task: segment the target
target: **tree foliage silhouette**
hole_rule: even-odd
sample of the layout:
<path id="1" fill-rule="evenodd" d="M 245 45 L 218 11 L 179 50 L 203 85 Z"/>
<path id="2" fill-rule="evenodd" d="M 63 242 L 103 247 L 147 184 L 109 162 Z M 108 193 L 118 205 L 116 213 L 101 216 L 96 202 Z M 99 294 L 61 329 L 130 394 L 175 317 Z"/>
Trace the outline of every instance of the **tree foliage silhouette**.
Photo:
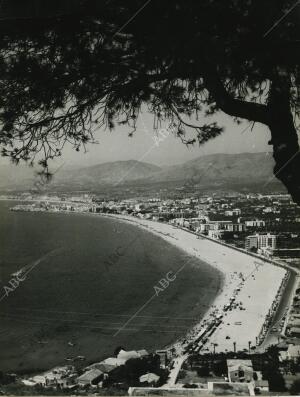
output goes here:
<path id="1" fill-rule="evenodd" d="M 31 162 L 37 159 L 47 175 L 49 160 L 59 155 L 67 141 L 77 150 L 94 140 L 94 129 L 105 126 L 112 129 L 118 124 L 128 124 L 133 134 L 139 113 L 144 105 L 153 114 L 155 128 L 163 120 L 167 120 L 172 128 L 185 144 L 203 143 L 221 134 L 223 130 L 214 120 L 214 115 L 220 110 L 232 116 L 237 123 L 244 119 L 266 125 L 270 128 L 275 164 L 274 173 L 288 189 L 295 202 L 300 203 L 300 184 L 298 173 L 300 166 L 297 126 L 300 111 L 299 38 L 299 8 L 290 0 L 273 1 L 269 0 L 176 0 L 172 1 L 150 0 L 121 1 L 65 0 L 44 5 L 42 0 L 4 1 L 0 26 L 0 118 L 2 155 L 9 156 L 16 162 L 23 160 Z M 194 131 L 194 135 L 186 134 L 188 130 Z"/>

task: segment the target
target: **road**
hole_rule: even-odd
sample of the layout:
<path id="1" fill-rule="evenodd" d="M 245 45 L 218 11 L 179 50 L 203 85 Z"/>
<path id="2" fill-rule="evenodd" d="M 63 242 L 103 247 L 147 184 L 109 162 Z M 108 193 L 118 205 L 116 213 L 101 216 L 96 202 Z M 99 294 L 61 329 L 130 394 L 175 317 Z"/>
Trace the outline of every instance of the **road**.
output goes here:
<path id="1" fill-rule="evenodd" d="M 295 290 L 298 285 L 299 281 L 299 275 L 294 272 L 290 272 L 290 277 L 286 286 L 278 308 L 268 331 L 263 342 L 256 350 L 256 352 L 262 352 L 266 349 L 273 344 L 277 344 L 285 333 L 286 324 L 289 316 L 289 312 L 291 308 L 291 304 L 293 299 Z M 285 317 L 285 324 L 283 328 L 280 325 L 281 320 Z M 279 328 L 279 330 L 275 332 L 271 331 L 273 327 Z"/>
<path id="2" fill-rule="evenodd" d="M 167 383 L 162 387 L 173 387 L 175 386 L 178 375 L 184 361 L 188 358 L 188 354 L 185 354 L 185 355 L 175 358 L 173 367 L 170 372 L 169 377 Z"/>

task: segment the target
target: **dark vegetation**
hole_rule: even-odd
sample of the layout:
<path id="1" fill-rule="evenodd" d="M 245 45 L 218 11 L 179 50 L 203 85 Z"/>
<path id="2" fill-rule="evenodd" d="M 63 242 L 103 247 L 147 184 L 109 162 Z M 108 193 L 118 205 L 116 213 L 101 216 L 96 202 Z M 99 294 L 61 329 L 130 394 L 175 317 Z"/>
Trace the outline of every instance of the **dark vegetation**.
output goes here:
<path id="1" fill-rule="evenodd" d="M 220 110 L 232 116 L 237 123 L 247 119 L 250 123 L 262 123 L 270 128 L 275 164 L 274 173 L 287 188 L 296 203 L 300 203 L 300 184 L 298 173 L 300 162 L 297 129 L 300 105 L 299 44 L 299 19 L 294 0 L 281 0 L 275 3 L 270 0 L 187 1 L 179 0 L 170 2 L 134 0 L 129 2 L 118 0 L 103 2 L 93 0 L 52 2 L 46 6 L 42 0 L 28 0 L 23 2 L 13 0 L 2 2 L 2 18 L 0 28 L 1 77 L 0 124 L 0 140 L 3 156 L 8 156 L 17 164 L 21 159 L 31 163 L 36 159 L 49 177 L 49 160 L 60 155 L 65 144 L 70 142 L 77 151 L 94 141 L 93 130 L 102 127 L 112 129 L 119 124 L 130 126 L 129 136 L 134 133 L 139 112 L 145 108 L 154 115 L 154 127 L 159 128 L 161 121 L 168 121 L 170 130 L 186 144 L 203 143 L 221 134 L 224 128 L 216 124 L 213 116 Z"/>
<path id="2" fill-rule="evenodd" d="M 126 362 L 125 365 L 118 367 L 111 372 L 108 379 L 104 383 L 104 387 L 114 386 L 118 386 L 122 389 L 127 390 L 131 386 L 141 386 L 141 383 L 139 381 L 139 377 L 149 372 L 154 373 L 160 377 L 157 387 L 163 385 L 167 380 L 169 372 L 167 370 L 160 368 L 160 361 L 159 356 L 155 355 L 151 355 L 146 357 L 137 359 L 131 359 Z"/>
<path id="3" fill-rule="evenodd" d="M 283 370 L 282 365 L 279 361 L 278 356 L 278 350 L 275 348 L 269 348 L 268 351 L 262 354 L 252 354 L 250 355 L 244 352 L 221 353 L 213 355 L 209 354 L 202 355 L 195 354 L 190 356 L 188 360 L 185 364 L 186 369 L 196 370 L 199 376 L 207 378 L 212 377 L 220 377 L 227 376 L 227 368 L 226 359 L 251 359 L 253 366 L 253 370 L 261 372 L 264 380 L 268 380 L 270 391 L 286 391 L 284 376 L 283 378 Z"/>

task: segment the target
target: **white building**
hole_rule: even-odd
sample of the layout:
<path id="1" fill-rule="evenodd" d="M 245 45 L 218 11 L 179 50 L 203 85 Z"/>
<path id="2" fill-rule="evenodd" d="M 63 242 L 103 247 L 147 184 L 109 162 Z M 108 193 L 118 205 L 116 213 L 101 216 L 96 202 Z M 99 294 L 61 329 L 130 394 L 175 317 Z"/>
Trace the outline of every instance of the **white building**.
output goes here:
<path id="1" fill-rule="evenodd" d="M 295 361 L 299 359 L 300 357 L 300 345 L 290 345 L 288 346 L 287 355 L 287 359 L 291 360 L 295 360 Z"/>
<path id="2" fill-rule="evenodd" d="M 265 227 L 265 221 L 256 219 L 252 220 L 248 220 L 244 222 L 246 227 Z"/>
<path id="3" fill-rule="evenodd" d="M 249 382 L 253 381 L 253 375 L 254 373 L 252 364 L 251 360 L 241 359 L 227 359 L 228 376 L 229 382 Z"/>
<path id="4" fill-rule="evenodd" d="M 85 372 L 80 376 L 77 379 L 78 385 L 81 387 L 91 386 L 95 386 L 103 379 L 104 375 L 102 371 L 98 369 L 92 369 Z"/>
<path id="5" fill-rule="evenodd" d="M 130 351 L 126 351 L 122 349 L 121 349 L 117 356 L 118 359 L 125 360 L 125 362 L 129 360 L 130 359 L 136 358 L 140 358 L 148 356 L 149 354 L 146 350 Z"/>
<path id="6" fill-rule="evenodd" d="M 226 210 L 225 212 L 225 216 L 240 216 L 241 214 L 241 210 L 238 208 L 237 208 L 230 210 Z"/>
<path id="7" fill-rule="evenodd" d="M 256 233 L 255 235 L 247 236 L 246 239 L 245 243 L 245 247 L 247 250 L 251 250 L 253 248 L 264 251 L 264 250 L 268 249 L 269 250 L 275 250 L 277 245 L 277 236 L 269 233 L 263 234 Z"/>
<path id="8" fill-rule="evenodd" d="M 200 225 L 199 226 L 197 230 L 201 233 L 205 232 L 216 231 L 238 232 L 244 232 L 246 228 L 244 224 L 235 224 L 230 221 L 212 221 L 208 223 L 204 223 Z"/>
<path id="9" fill-rule="evenodd" d="M 39 385 L 46 388 L 48 387 L 52 387 L 71 388 L 75 383 L 75 379 L 77 375 L 74 366 L 64 366 L 60 367 L 56 367 L 52 369 L 41 374 L 36 375 L 29 379 L 29 383 L 30 381 L 32 386 Z"/>
<path id="10" fill-rule="evenodd" d="M 153 373 L 149 373 L 142 375 L 139 379 L 140 383 L 146 383 L 150 385 L 155 386 L 159 380 L 160 378 L 159 376 Z"/>
<path id="11" fill-rule="evenodd" d="M 222 238 L 224 234 L 224 230 L 209 230 L 208 233 L 208 237 L 209 237 L 213 239 L 220 239 Z"/>

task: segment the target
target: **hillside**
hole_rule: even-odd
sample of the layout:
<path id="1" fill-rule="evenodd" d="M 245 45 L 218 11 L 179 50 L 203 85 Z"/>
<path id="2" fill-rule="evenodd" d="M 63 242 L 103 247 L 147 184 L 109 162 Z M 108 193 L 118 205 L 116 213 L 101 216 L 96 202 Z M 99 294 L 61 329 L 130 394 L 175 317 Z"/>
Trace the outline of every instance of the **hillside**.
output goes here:
<path id="1" fill-rule="evenodd" d="M 134 160 L 112 162 L 76 169 L 64 166 L 55 173 L 52 181 L 49 185 L 49 189 L 62 191 L 83 190 L 99 191 L 103 188 L 116 187 L 122 189 L 131 185 L 148 186 L 162 184 L 169 184 L 175 187 L 189 185 L 210 188 L 242 187 L 261 186 L 265 185 L 273 177 L 273 159 L 270 153 L 243 153 L 241 154 L 216 154 L 204 156 L 178 165 L 161 167 L 151 164 Z M 6 189 L 31 189 L 34 185 L 35 178 L 32 169 L 12 166 L 0 166 L 0 187 L 2 191 Z M 280 188 L 281 185 L 274 177 L 271 182 Z"/>
<path id="2" fill-rule="evenodd" d="M 265 183 L 273 174 L 273 168 L 274 164 L 273 159 L 270 154 L 262 153 L 244 153 L 240 154 L 216 154 L 203 156 L 183 164 L 167 167 L 159 173 L 150 177 L 154 181 L 177 181 L 192 180 L 197 183 L 207 185 L 232 183 L 233 182 L 238 184 L 247 181 L 247 183 Z"/>
<path id="3" fill-rule="evenodd" d="M 85 184 L 95 183 L 112 185 L 113 184 L 120 184 L 124 182 L 133 181 L 146 178 L 161 171 L 161 168 L 155 165 L 143 162 L 132 160 L 127 161 L 109 162 L 66 172 L 63 169 L 57 176 L 58 181 L 67 178 L 75 182 L 77 181 L 84 185 Z"/>

